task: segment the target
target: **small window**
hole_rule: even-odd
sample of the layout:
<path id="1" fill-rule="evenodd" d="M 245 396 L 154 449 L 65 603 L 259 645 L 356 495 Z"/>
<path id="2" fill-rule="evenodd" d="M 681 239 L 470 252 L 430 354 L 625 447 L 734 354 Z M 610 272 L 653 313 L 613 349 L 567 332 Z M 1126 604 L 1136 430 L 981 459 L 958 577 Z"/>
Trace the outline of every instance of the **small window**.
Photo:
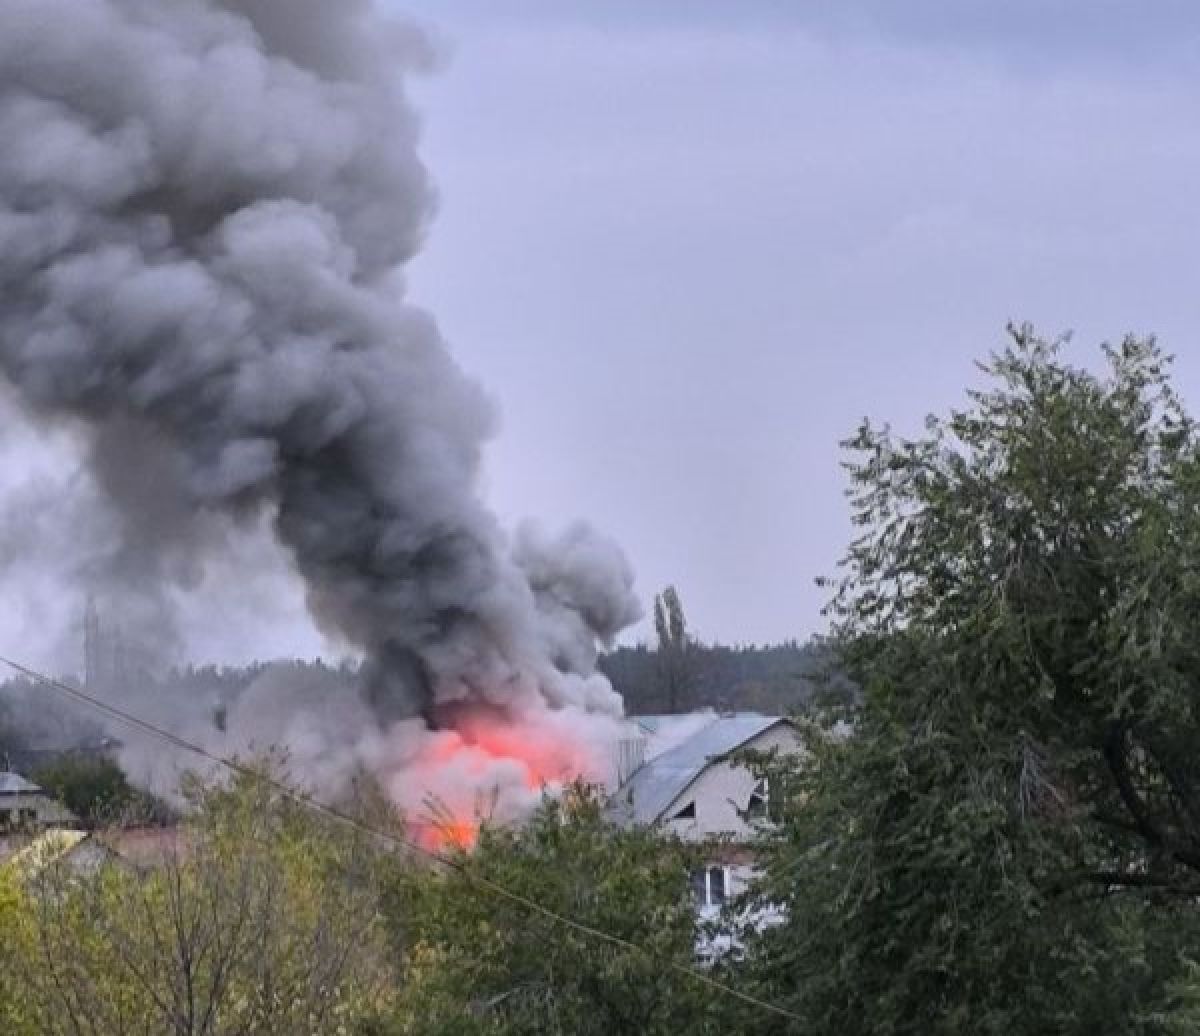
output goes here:
<path id="1" fill-rule="evenodd" d="M 762 818 L 767 816 L 769 811 L 769 783 L 767 777 L 762 777 L 756 784 L 750 796 L 746 811 L 748 816 L 754 818 Z"/>
<path id="2" fill-rule="evenodd" d="M 678 820 L 687 819 L 695 819 L 696 815 L 696 807 L 694 799 L 672 816 L 672 819 Z"/>
<path id="3" fill-rule="evenodd" d="M 720 906 L 724 904 L 726 896 L 725 868 L 721 866 L 708 867 L 709 906 Z"/>
<path id="4" fill-rule="evenodd" d="M 712 865 L 692 872 L 690 876 L 692 894 L 697 906 L 703 908 L 718 908 L 724 905 L 727 897 L 727 878 L 726 867 L 719 865 Z"/>

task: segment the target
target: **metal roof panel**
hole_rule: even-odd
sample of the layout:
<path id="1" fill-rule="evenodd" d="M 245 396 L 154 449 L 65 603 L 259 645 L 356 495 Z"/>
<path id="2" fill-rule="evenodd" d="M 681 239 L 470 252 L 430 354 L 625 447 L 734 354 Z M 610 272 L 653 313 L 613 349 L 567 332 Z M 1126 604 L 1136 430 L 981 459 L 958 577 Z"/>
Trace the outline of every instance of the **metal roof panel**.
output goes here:
<path id="1" fill-rule="evenodd" d="M 623 821 L 635 824 L 653 824 L 710 763 L 731 753 L 776 725 L 788 721 L 780 717 L 741 713 L 731 716 L 714 716 L 711 722 L 679 744 L 646 762 L 616 793 L 613 801 L 615 814 Z"/>

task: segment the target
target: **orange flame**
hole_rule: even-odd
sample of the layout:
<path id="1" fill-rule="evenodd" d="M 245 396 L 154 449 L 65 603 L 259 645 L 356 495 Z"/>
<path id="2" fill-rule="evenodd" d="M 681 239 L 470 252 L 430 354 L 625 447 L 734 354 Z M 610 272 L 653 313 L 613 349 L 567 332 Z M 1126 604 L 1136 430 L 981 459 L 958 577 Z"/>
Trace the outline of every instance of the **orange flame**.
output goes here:
<path id="1" fill-rule="evenodd" d="M 460 819 L 452 817 L 425 824 L 418 825 L 415 832 L 419 843 L 424 848 L 431 851 L 458 850 L 472 850 L 478 839 L 480 825 L 478 821 Z"/>
<path id="2" fill-rule="evenodd" d="M 435 807 L 427 822 L 413 826 L 413 833 L 421 844 L 430 850 L 473 849 L 479 835 L 481 805 L 489 794 L 500 792 L 501 775 L 505 787 L 518 787 L 526 793 L 536 793 L 548 787 L 565 784 L 590 771 L 590 752 L 567 732 L 552 725 L 518 721 L 499 710 L 476 706 L 456 708 L 440 717 L 450 728 L 435 732 L 416 760 L 416 769 L 429 778 L 428 792 Z"/>

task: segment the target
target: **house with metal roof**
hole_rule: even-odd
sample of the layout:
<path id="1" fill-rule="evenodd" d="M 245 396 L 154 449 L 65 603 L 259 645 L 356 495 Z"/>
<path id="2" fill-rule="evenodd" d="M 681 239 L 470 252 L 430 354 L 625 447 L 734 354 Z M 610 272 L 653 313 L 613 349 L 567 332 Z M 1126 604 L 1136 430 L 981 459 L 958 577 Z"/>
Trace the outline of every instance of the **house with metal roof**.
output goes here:
<path id="1" fill-rule="evenodd" d="M 645 733 L 645 758 L 618 788 L 612 800 L 613 815 L 619 822 L 634 825 L 662 825 L 685 840 L 696 841 L 718 838 L 744 842 L 753 838 L 755 821 L 767 817 L 770 789 L 744 765 L 731 758 L 740 752 L 800 752 L 800 735 L 792 723 L 785 718 L 746 713 L 727 715 L 704 713 L 689 717 L 646 717 L 633 720 Z M 672 724 L 678 729 L 673 737 Z"/>
<path id="2" fill-rule="evenodd" d="M 623 746 L 626 773 L 611 800 L 611 812 L 618 824 L 657 826 L 687 841 L 711 844 L 709 865 L 693 876 L 694 893 L 702 911 L 718 909 L 727 899 L 741 891 L 753 872 L 753 857 L 749 847 L 759 827 L 770 822 L 770 789 L 767 779 L 759 776 L 737 758 L 741 752 L 800 753 L 803 747 L 799 730 L 786 718 L 749 713 L 726 715 L 707 712 L 684 716 L 634 717 L 642 746 L 635 751 Z"/>
<path id="3" fill-rule="evenodd" d="M 7 831 L 65 825 L 75 820 L 69 810 L 46 792 L 39 786 L 14 772 L 0 771 L 0 831 Z"/>

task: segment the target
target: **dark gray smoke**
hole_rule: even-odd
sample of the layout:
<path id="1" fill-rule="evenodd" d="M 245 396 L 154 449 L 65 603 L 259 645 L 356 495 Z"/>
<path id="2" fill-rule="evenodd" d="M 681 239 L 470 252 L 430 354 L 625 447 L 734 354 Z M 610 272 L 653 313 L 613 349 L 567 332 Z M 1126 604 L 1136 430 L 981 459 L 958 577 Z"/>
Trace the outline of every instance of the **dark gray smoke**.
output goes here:
<path id="1" fill-rule="evenodd" d="M 617 549 L 580 527 L 555 540 L 526 530 L 512 544 L 476 495 L 482 447 L 496 425 L 490 401 L 455 365 L 430 318 L 404 301 L 403 264 L 418 250 L 434 206 L 416 148 L 417 122 L 403 95 L 400 73 L 429 63 L 429 49 L 412 29 L 385 19 L 362 0 L 4 0 L 0 5 L 0 369 L 28 408 L 43 418 L 76 423 L 86 437 L 90 475 L 121 518 L 114 570 L 152 601 L 156 585 L 186 582 L 196 561 L 225 550 L 232 528 L 267 514 L 306 585 L 310 610 L 322 628 L 362 648 L 369 676 L 365 695 L 378 724 L 420 716 L 436 720 L 448 703 L 487 702 L 516 711 L 542 708 L 619 713 L 619 700 L 594 667 L 596 647 L 637 616 L 630 571 Z"/>

